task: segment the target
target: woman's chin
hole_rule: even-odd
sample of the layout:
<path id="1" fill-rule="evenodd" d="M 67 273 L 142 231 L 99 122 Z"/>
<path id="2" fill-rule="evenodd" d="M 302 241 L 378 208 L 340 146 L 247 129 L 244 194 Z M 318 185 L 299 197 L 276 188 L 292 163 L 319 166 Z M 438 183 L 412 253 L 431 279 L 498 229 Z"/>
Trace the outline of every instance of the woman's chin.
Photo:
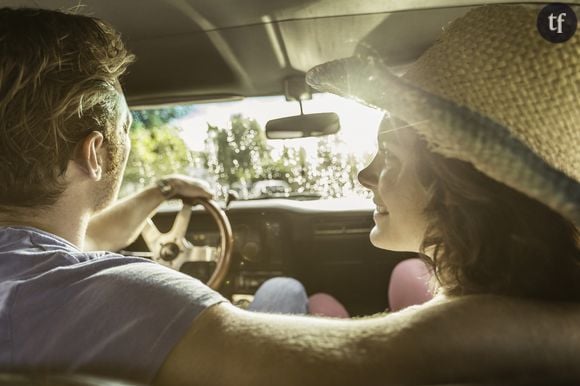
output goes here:
<path id="1" fill-rule="evenodd" d="M 381 249 L 399 252 L 417 252 L 418 249 L 410 245 L 408 241 L 404 240 L 400 240 L 398 237 L 394 237 L 387 230 L 381 229 L 376 225 L 371 231 L 369 237 L 372 244 L 376 247 Z"/>

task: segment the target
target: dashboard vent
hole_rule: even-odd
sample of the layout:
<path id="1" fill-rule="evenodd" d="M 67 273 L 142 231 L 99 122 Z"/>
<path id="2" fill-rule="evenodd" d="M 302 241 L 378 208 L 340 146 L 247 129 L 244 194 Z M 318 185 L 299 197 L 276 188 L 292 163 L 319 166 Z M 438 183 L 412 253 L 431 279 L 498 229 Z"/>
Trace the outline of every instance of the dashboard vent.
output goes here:
<path id="1" fill-rule="evenodd" d="M 323 218 L 316 221 L 313 226 L 313 234 L 316 238 L 320 238 L 338 236 L 353 235 L 368 234 L 372 228 L 373 224 L 372 218 L 357 218 L 356 219 L 350 218 Z"/>

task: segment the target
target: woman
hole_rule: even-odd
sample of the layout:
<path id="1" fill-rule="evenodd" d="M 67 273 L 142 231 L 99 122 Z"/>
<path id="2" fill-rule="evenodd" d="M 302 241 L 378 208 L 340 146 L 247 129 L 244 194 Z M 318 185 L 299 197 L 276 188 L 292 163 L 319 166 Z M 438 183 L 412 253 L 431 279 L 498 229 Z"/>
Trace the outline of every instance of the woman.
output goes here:
<path id="1" fill-rule="evenodd" d="M 428 143 L 413 129 L 383 130 L 389 126 L 385 120 L 379 132 L 380 148 L 372 163 L 358 175 L 361 183 L 373 191 L 377 210 L 374 217 L 376 225 L 371 232 L 371 240 L 375 246 L 392 250 L 421 252 L 435 272 L 441 292 L 446 295 L 462 295 L 484 293 L 547 299 L 580 300 L 580 254 L 577 244 L 577 228 L 568 220 L 543 204 L 481 173 L 470 163 L 457 159 L 447 158 L 428 149 Z"/>
<path id="2" fill-rule="evenodd" d="M 536 29 L 537 8 L 518 6 L 487 6 L 472 11 L 447 27 L 440 38 L 400 79 L 391 74 L 380 58 L 355 57 L 324 64 L 311 70 L 307 77 L 312 87 L 357 99 L 388 112 L 398 118 L 385 118 L 378 134 L 379 151 L 370 165 L 360 173 L 359 180 L 373 192 L 377 209 L 371 239 L 376 246 L 387 249 L 421 252 L 428 256 L 443 293 L 450 296 L 487 293 L 536 298 L 567 300 L 580 300 L 580 257 L 578 230 L 580 214 L 580 38 L 577 34 L 567 42 L 556 44 L 545 41 Z"/>
<path id="3" fill-rule="evenodd" d="M 372 162 L 359 175 L 359 181 L 373 192 L 375 225 L 370 236 L 372 243 L 381 249 L 422 252 L 435 275 L 442 295 L 491 294 L 549 300 L 580 300 L 580 255 L 578 226 L 580 219 L 580 38 L 578 33 L 566 42 L 557 44 L 544 41 L 536 27 L 538 8 L 522 6 L 486 6 L 474 10 L 449 25 L 438 41 L 413 64 L 401 79 L 391 73 L 382 58 L 358 56 L 322 64 L 308 72 L 307 81 L 316 89 L 355 99 L 387 112 L 378 132 L 378 150 Z"/>

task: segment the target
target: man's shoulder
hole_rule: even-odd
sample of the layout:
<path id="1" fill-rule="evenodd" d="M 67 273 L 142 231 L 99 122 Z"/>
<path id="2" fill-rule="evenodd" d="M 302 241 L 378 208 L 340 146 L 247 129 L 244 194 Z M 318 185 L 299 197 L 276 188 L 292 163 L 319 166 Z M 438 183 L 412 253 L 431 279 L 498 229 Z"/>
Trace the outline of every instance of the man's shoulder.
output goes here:
<path id="1" fill-rule="evenodd" d="M 57 236 L 34 228 L 22 227 L 1 227 L 0 232 L 0 266 L 2 267 L 0 277 L 2 281 L 14 281 L 23 282 L 37 278 L 47 279 L 50 275 L 92 274 L 96 271 L 116 266 L 134 263 L 153 263 L 149 260 L 136 257 L 129 257 L 106 251 L 80 251 L 76 246 Z"/>
<path id="2" fill-rule="evenodd" d="M 222 300 L 221 296 L 193 278 L 184 274 L 159 265 L 148 259 L 123 255 L 105 251 L 81 251 L 65 240 L 45 232 L 30 228 L 2 228 L 0 248 L 0 279 L 4 284 L 2 292 L 18 292 L 17 300 L 28 299 L 25 303 L 51 304 L 74 300 L 81 302 L 86 299 L 94 304 L 96 298 L 112 306 L 119 300 L 142 303 L 147 296 L 166 301 L 176 302 L 176 307 L 181 303 L 196 304 L 199 308 L 198 312 L 209 305 Z"/>
<path id="3" fill-rule="evenodd" d="M 223 297 L 192 277 L 159 265 L 149 260 L 107 252 L 84 252 L 37 240 L 23 249 L 14 243 L 9 249 L 5 244 L 1 251 L 8 259 L 0 259 L 0 342 L 4 332 L 10 337 L 11 346 L 0 351 L 0 367 L 3 354 L 12 356 L 14 363 L 27 367 L 37 363 L 44 365 L 54 363 L 66 364 L 62 371 L 101 372 L 105 369 L 115 376 L 150 381 L 170 350 L 181 338 L 197 315 L 212 305 L 225 301 Z M 38 353 L 38 342 L 43 342 L 43 351 Z"/>

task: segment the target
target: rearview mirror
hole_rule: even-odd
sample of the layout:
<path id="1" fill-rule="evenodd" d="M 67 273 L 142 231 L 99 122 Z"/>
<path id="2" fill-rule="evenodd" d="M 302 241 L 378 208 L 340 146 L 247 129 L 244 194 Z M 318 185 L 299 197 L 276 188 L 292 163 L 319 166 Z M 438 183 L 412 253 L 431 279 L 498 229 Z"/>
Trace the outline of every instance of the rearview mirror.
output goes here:
<path id="1" fill-rule="evenodd" d="M 340 128 L 340 121 L 337 113 L 314 113 L 312 114 L 305 114 L 294 116 L 285 117 L 268 121 L 265 128 L 266 132 L 266 137 L 270 139 L 285 139 L 311 137 L 315 137 L 329 135 L 337 133 Z"/>

